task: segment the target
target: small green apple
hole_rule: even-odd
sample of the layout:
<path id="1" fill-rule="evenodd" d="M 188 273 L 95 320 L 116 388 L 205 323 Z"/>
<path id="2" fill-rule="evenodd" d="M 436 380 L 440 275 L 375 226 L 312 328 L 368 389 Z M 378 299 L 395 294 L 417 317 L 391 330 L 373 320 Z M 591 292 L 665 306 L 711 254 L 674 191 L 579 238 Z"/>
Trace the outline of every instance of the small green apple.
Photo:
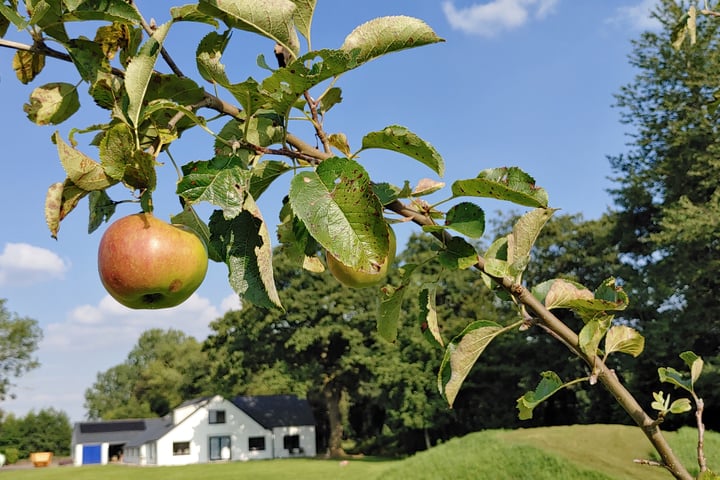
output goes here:
<path id="1" fill-rule="evenodd" d="M 185 226 L 170 224 L 158 219 L 148 212 L 123 217 L 109 226 L 101 239 L 98 252 L 98 268 L 101 280 L 108 293 L 120 303 L 132 309 L 156 309 L 174 307 L 186 300 L 203 282 L 208 268 L 208 255 L 206 245 L 195 232 Z"/>
<path id="2" fill-rule="evenodd" d="M 342 284 L 348 287 L 355 288 L 364 288 L 377 286 L 383 282 L 387 276 L 388 269 L 389 265 L 393 263 L 396 252 L 396 238 L 393 229 L 388 226 L 389 240 L 389 246 L 388 255 L 384 262 L 376 272 L 368 272 L 356 270 L 344 264 L 329 252 L 326 252 L 326 260 L 328 268 L 335 278 Z"/>

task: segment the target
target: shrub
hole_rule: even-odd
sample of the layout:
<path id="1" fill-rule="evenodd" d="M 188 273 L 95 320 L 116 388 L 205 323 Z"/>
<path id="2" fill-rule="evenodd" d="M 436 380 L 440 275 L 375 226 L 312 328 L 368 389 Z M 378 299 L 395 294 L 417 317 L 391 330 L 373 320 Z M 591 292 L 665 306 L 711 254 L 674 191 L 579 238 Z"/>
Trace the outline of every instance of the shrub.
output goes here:
<path id="1" fill-rule="evenodd" d="M 13 464 L 17 462 L 19 458 L 19 451 L 17 448 L 11 447 L 6 447 L 3 452 L 6 458 L 6 464 L 11 465 L 9 464 Z"/>

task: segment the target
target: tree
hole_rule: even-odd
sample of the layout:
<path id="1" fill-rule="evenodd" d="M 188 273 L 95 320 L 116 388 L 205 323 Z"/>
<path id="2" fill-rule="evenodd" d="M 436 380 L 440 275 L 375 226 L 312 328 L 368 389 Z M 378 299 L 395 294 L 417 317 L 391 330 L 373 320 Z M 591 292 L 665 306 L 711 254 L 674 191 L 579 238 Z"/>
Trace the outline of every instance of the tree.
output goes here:
<path id="1" fill-rule="evenodd" d="M 15 313 L 11 312 L 5 307 L 6 299 L 0 299 L 0 400 L 4 399 L 12 386 L 12 380 L 39 366 L 38 360 L 33 355 L 42 337 L 42 332 L 36 320 L 25 317 L 20 317 Z"/>
<path id="2" fill-rule="evenodd" d="M 144 331 L 124 362 L 98 374 L 96 382 L 85 392 L 85 408 L 90 419 L 105 419 L 138 418 L 166 415 L 176 406 L 186 400 L 208 393 L 205 389 L 208 370 L 208 362 L 199 342 L 177 330 L 152 329 Z"/>
<path id="3" fill-rule="evenodd" d="M 65 412 L 49 408 L 37 412 L 31 411 L 23 417 L 18 417 L 12 414 L 0 419 L 0 450 L 7 448 L 17 448 L 20 458 L 27 458 L 31 452 L 40 451 L 51 451 L 57 456 L 65 456 L 70 454 L 70 448 L 72 429 L 69 418 Z"/>
<path id="4" fill-rule="evenodd" d="M 217 391 L 229 396 L 244 394 L 294 394 L 306 397 L 315 405 L 321 425 L 327 421 L 327 440 L 329 453 L 334 456 L 344 455 L 343 443 L 346 418 L 343 413 L 343 403 L 355 404 L 363 384 L 368 382 L 376 365 L 384 359 L 383 350 L 388 347 L 376 339 L 373 295 L 366 290 L 356 290 L 343 287 L 333 280 L 329 273 L 313 274 L 296 266 L 288 256 L 276 252 L 274 269 L 278 277 L 279 296 L 285 307 L 284 311 L 259 308 L 252 305 L 244 306 L 242 310 L 229 312 L 211 324 L 213 332 L 206 341 L 204 348 L 212 360 Z"/>
<path id="5" fill-rule="evenodd" d="M 636 271 L 625 287 L 633 299 L 627 316 L 637 321 L 652 348 L 642 357 L 633 385 L 636 390 L 650 392 L 657 377 L 657 365 L 675 364 L 678 352 L 692 350 L 716 366 L 720 360 L 717 339 L 720 332 L 720 321 L 714 312 L 720 311 L 718 269 L 720 265 L 720 237 L 717 227 L 717 219 L 720 212 L 720 165 L 717 160 L 720 149 L 720 113 L 717 109 L 717 93 L 720 89 L 720 59 L 719 24 L 716 19 L 699 16 L 696 23 L 696 43 L 678 41 L 673 45 L 668 39 L 685 25 L 681 21 L 690 6 L 684 2 L 666 0 L 658 4 L 656 15 L 662 29 L 645 33 L 635 42 L 630 62 L 639 71 L 634 81 L 623 87 L 617 97 L 623 121 L 635 130 L 629 151 L 611 158 L 617 186 L 612 192 L 618 205 L 616 238 L 620 253 Z M 707 388 L 707 404 L 717 406 L 720 399 L 715 389 Z M 719 428 L 718 415 L 709 413 L 707 419 L 709 428 Z M 701 384 L 709 386 L 716 374 L 705 377 Z"/>
<path id="6" fill-rule="evenodd" d="M 394 125 L 365 134 L 355 152 L 345 134 L 327 128 L 328 112 L 341 100 L 340 77 L 372 60 L 397 51 L 443 42 L 422 20 L 403 16 L 377 18 L 355 28 L 338 48 L 313 50 L 311 27 L 316 2 L 281 0 L 276 2 L 208 0 L 171 9 L 172 20 L 160 26 L 148 24 L 133 1 L 109 0 L 105 2 L 46 0 L 28 3 L 28 13 L 14 1 L 1 3 L 0 35 L 12 24 L 30 33 L 30 44 L 0 41 L 0 45 L 16 49 L 14 61 L 20 81 L 29 82 L 42 70 L 46 57 L 72 62 L 96 104 L 108 112 L 108 122 L 74 130 L 68 142 L 57 133 L 53 137 L 67 177 L 48 188 L 45 214 L 52 235 L 58 236 L 60 222 L 87 196 L 91 206 L 90 231 L 112 216 L 119 202 L 138 201 L 145 212 L 152 211 L 161 153 L 175 161 L 169 150 L 187 129 L 197 126 L 211 133 L 215 141 L 210 160 L 181 161 L 176 192 L 184 208 L 172 221 L 193 227 L 206 241 L 212 259 L 227 264 L 230 284 L 248 305 L 283 310 L 273 270 L 270 235 L 256 201 L 284 172 L 292 172 L 281 218 L 279 237 L 298 264 L 316 272 L 324 267 L 319 251 L 326 250 L 348 267 L 367 273 L 375 272 L 388 258 L 390 241 L 384 214 L 417 224 L 441 241 L 432 260 L 452 269 L 475 269 L 486 286 L 516 308 L 517 320 L 507 325 L 483 318 L 471 320 L 457 337 L 442 343 L 434 305 L 439 290 L 431 285 L 421 289 L 419 309 L 425 313 L 426 332 L 444 348 L 437 384 L 451 406 L 472 367 L 494 338 L 536 327 L 561 342 L 591 370 L 586 377 L 565 382 L 552 372 L 544 372 L 539 388 L 517 400 L 522 419 L 551 394 L 582 381 L 604 385 L 657 449 L 661 464 L 678 478 L 691 478 L 650 416 L 605 362 L 609 355 L 642 351 L 642 337 L 632 327 L 615 323 L 615 314 L 627 308 L 628 296 L 610 278 L 594 290 L 563 279 L 550 279 L 529 288 L 522 282 L 534 242 L 552 213 L 547 192 L 527 173 L 516 167 L 487 168 L 473 178 L 453 180 L 446 197 L 431 205 L 422 197 L 441 190 L 444 184 L 432 180 L 402 187 L 369 177 L 358 154 L 373 147 L 409 157 L 439 176 L 444 173 L 444 160 L 431 144 L 405 127 Z M 273 40 L 278 69 L 269 66 L 263 55 L 256 60 L 266 78 L 235 81 L 221 62 L 231 32 L 240 30 Z M 40 124 L 65 122 L 79 107 L 76 78 L 73 83 L 57 81 L 36 88 L 26 109 L 30 119 Z M 482 255 L 471 242 L 483 235 L 486 217 L 480 207 L 465 197 L 493 197 L 530 208 L 514 225 L 512 234 L 496 239 Z M 192 21 L 209 30 L 196 48 L 196 64 L 207 89 L 181 71 L 165 44 L 175 23 Z M 389 341 L 396 340 L 402 303 L 414 269 L 408 266 L 400 284 L 382 287 L 377 331 Z M 584 321 L 578 333 L 552 312 L 570 309 Z M 81 150 L 78 135 L 93 133 L 87 148 L 97 148 L 98 162 Z M 107 190 L 120 183 L 130 188 L 122 200 L 112 201 Z M 88 31 L 74 39 L 64 23 L 79 20 Z M 310 142 L 291 133 L 300 121 L 311 127 Z M 207 201 L 217 210 L 202 220 L 193 207 Z M 206 108 L 219 115 L 208 121 L 198 113 Z M 320 329 L 317 338 L 328 338 L 333 329 Z M 608 338 L 612 349 L 600 350 L 601 340 Z M 294 349 L 314 344 L 304 338 Z M 307 51 L 302 52 L 301 36 L 307 41 Z"/>

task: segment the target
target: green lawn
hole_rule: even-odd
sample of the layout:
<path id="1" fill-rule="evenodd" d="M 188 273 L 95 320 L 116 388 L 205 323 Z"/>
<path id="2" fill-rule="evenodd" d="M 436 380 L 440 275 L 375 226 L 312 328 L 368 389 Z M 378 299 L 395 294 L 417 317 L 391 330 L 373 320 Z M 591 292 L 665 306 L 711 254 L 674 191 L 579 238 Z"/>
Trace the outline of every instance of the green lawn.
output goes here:
<path id="1" fill-rule="evenodd" d="M 514 480 L 561 480 L 565 479 L 606 480 L 671 480 L 671 476 L 662 469 L 632 463 L 635 458 L 652 458 L 652 451 L 646 438 L 636 427 L 612 425 L 577 426 L 485 431 L 454 439 L 432 449 L 402 460 L 388 460 L 372 458 L 347 460 L 297 459 L 239 462 L 178 467 L 137 467 L 116 465 L 87 467 L 68 466 L 19 470 L 2 469 L 2 480 L 26 479 L 31 480 L 126 480 L 184 480 L 207 479 L 219 480 L 245 478 L 256 480 L 275 480 L 281 477 L 289 477 L 293 480 L 337 479 L 358 480 L 424 480 L 469 480 L 473 479 Z M 668 434 L 668 438 L 689 469 L 697 469 L 694 456 L 696 432 L 690 428 Z M 708 432 L 706 436 L 706 453 L 710 467 L 717 469 L 720 464 L 720 434 Z"/>

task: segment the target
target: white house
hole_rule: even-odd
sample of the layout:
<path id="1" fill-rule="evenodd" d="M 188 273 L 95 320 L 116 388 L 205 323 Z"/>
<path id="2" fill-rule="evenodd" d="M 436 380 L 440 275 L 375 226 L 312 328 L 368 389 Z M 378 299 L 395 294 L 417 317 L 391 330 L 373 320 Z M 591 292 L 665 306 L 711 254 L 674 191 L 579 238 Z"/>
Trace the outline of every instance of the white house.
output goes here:
<path id="1" fill-rule="evenodd" d="M 229 400 L 220 396 L 206 397 L 186 402 L 175 408 L 171 414 L 163 418 L 75 423 L 72 439 L 72 452 L 75 465 L 92 464 L 105 464 L 112 461 L 142 465 L 181 465 L 219 461 L 280 458 L 316 455 L 315 421 L 308 402 L 291 395 L 274 395 L 270 396 L 240 396 Z"/>

